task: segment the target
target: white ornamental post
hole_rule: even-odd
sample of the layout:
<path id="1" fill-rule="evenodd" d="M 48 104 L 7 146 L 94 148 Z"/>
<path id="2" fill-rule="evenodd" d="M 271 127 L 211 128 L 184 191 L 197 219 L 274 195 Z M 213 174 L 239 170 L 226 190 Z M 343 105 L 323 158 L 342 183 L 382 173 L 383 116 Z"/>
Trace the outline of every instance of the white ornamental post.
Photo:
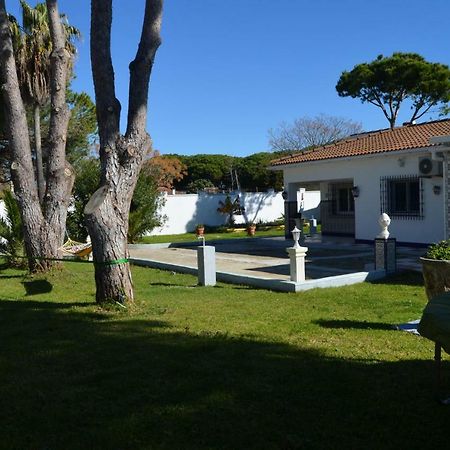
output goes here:
<path id="1" fill-rule="evenodd" d="M 202 240 L 202 245 L 197 248 L 198 279 L 199 286 L 216 286 L 216 271 L 215 246 L 206 246 L 204 236 L 197 237 Z"/>
<path id="2" fill-rule="evenodd" d="M 396 238 L 389 238 L 390 234 L 388 228 L 391 222 L 390 218 L 385 212 L 379 216 L 378 222 L 381 228 L 381 231 L 375 239 L 375 270 L 385 270 L 387 274 L 395 272 L 397 267 L 396 260 Z"/>
<path id="3" fill-rule="evenodd" d="M 306 247 L 302 247 L 299 245 L 300 231 L 296 226 L 292 231 L 294 242 L 294 246 L 287 249 L 290 259 L 290 280 L 297 283 L 304 282 L 305 280 L 305 259 L 308 248 Z"/>

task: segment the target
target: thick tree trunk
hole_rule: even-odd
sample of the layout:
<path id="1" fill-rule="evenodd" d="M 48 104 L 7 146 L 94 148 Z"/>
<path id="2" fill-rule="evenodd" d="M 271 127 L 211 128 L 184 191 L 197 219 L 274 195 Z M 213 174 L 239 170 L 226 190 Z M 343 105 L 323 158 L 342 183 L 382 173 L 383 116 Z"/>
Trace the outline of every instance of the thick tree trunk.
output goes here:
<path id="1" fill-rule="evenodd" d="M 125 303 L 134 300 L 131 272 L 128 261 L 129 254 L 127 241 L 129 208 L 143 158 L 144 150 L 150 146 L 150 140 L 146 134 L 145 139 L 134 141 L 118 137 L 108 161 L 109 170 L 106 178 L 99 189 L 94 193 L 85 208 L 85 222 L 92 240 L 96 285 L 96 299 L 97 303 L 114 302 Z M 121 159 L 117 155 L 122 155 Z"/>
<path id="2" fill-rule="evenodd" d="M 114 73 L 110 49 L 111 44 L 112 0 L 91 0 L 91 58 L 96 99 L 96 109 L 99 128 L 101 169 L 101 186 L 92 197 L 85 208 L 86 223 L 92 240 L 97 292 L 96 296 L 97 302 L 101 303 L 113 301 L 123 303 L 133 300 L 132 280 L 129 266 L 127 262 L 128 254 L 127 240 L 129 209 L 132 197 L 144 156 L 151 149 L 151 142 L 146 130 L 147 108 L 149 79 L 155 55 L 160 43 L 160 30 L 162 14 L 162 0 L 146 0 L 144 19 L 139 46 L 135 58 L 130 64 L 130 80 L 127 130 L 123 137 L 120 133 L 120 104 L 115 95 Z"/>
<path id="3" fill-rule="evenodd" d="M 0 79 L 5 110 L 6 126 L 12 155 L 11 172 L 14 185 L 14 191 L 20 207 L 24 230 L 24 243 L 31 271 L 48 270 L 54 263 L 44 258 L 56 258 L 64 239 L 66 215 L 74 179 L 73 171 L 65 159 L 65 143 L 69 113 L 65 100 L 66 77 L 69 57 L 64 48 L 64 36 L 59 14 L 54 0 L 48 0 L 48 9 L 53 43 L 51 93 L 51 112 L 49 157 L 47 171 L 47 193 L 44 197 L 42 208 L 39 199 L 31 154 L 31 148 L 26 114 L 20 92 L 8 19 L 6 13 L 4 0 L 0 0 Z"/>
<path id="4" fill-rule="evenodd" d="M 41 205 L 43 204 L 45 188 L 44 173 L 43 169 L 42 148 L 41 130 L 40 117 L 40 108 L 38 104 L 34 104 L 34 129 L 35 145 L 36 167 L 36 171 L 38 194 Z"/>
<path id="5" fill-rule="evenodd" d="M 128 229 L 129 192 L 115 192 L 104 185 L 92 196 L 85 209 L 86 222 L 92 241 L 95 266 L 96 294 L 97 303 L 114 302 L 125 303 L 133 300 L 133 292 L 132 279 L 128 259 L 127 233 Z"/>

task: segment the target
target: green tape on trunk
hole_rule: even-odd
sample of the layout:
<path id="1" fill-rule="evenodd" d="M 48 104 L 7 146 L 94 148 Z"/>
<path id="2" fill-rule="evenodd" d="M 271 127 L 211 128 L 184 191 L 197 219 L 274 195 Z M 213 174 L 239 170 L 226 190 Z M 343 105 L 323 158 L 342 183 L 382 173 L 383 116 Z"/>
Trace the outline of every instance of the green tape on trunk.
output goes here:
<path id="1" fill-rule="evenodd" d="M 125 264 L 129 262 L 129 259 L 127 258 L 123 258 L 121 259 L 113 260 L 109 261 L 97 262 L 93 261 L 94 265 L 114 265 Z"/>

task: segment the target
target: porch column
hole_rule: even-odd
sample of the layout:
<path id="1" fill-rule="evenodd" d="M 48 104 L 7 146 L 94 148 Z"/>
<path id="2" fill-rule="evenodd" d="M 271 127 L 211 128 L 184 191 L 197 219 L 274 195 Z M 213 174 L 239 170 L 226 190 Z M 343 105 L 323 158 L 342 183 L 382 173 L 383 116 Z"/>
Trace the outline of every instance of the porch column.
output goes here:
<path id="1" fill-rule="evenodd" d="M 299 207 L 297 198 L 297 194 L 299 186 L 298 183 L 289 183 L 285 192 L 284 198 L 285 200 L 284 204 L 285 226 L 285 239 L 292 239 L 292 235 L 291 231 L 296 225 L 295 219 L 301 218 L 298 211 Z"/>

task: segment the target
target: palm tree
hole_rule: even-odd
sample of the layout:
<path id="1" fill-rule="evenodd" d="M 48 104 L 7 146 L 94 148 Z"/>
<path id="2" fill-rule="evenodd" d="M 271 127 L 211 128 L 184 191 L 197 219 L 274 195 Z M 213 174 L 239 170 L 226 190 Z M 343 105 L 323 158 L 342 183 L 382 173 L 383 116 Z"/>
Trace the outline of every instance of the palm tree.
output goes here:
<path id="1" fill-rule="evenodd" d="M 42 154 L 41 123 L 40 125 L 41 108 L 48 102 L 50 94 L 50 60 L 52 48 L 47 8 L 45 3 L 38 3 L 34 8 L 27 4 L 24 0 L 20 0 L 22 11 L 22 26 L 20 26 L 15 18 L 10 15 L 10 20 L 17 71 L 22 97 L 25 103 L 33 109 L 34 133 L 37 181 L 39 198 L 42 205 L 45 188 Z M 68 24 L 66 16 L 61 15 L 66 41 L 66 50 L 73 55 L 77 52 L 73 42 L 80 37 L 80 30 Z"/>
<path id="2" fill-rule="evenodd" d="M 233 201 L 229 195 L 227 195 L 224 201 L 220 200 L 219 202 L 219 206 L 216 210 L 220 213 L 228 216 L 227 223 L 230 227 L 234 225 L 234 215 L 242 212 L 242 210 L 239 197 L 238 197 Z"/>

